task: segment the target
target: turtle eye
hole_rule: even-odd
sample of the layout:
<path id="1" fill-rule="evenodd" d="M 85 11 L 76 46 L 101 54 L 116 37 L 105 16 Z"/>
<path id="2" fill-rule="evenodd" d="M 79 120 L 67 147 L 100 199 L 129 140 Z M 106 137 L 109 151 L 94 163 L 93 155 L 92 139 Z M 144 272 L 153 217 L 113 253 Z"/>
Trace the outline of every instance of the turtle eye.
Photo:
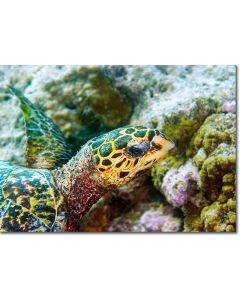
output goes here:
<path id="1" fill-rule="evenodd" d="M 126 148 L 125 152 L 129 155 L 133 156 L 134 157 L 139 157 L 143 156 L 149 151 L 150 147 L 148 143 L 147 142 L 143 142 L 141 143 L 137 143 L 130 146 Z"/>

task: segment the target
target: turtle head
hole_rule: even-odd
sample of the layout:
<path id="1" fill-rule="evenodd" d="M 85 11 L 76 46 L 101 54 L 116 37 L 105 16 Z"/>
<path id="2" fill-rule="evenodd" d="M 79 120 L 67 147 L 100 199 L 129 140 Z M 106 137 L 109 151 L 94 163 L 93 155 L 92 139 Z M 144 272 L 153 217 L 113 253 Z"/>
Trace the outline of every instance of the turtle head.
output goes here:
<path id="1" fill-rule="evenodd" d="M 106 185 L 115 186 L 119 186 L 127 183 L 139 175 L 151 168 L 153 164 L 164 158 L 168 151 L 174 147 L 174 143 L 162 133 L 155 129 L 152 129 L 141 126 L 129 126 L 117 129 L 93 139 L 89 143 L 97 173 Z"/>

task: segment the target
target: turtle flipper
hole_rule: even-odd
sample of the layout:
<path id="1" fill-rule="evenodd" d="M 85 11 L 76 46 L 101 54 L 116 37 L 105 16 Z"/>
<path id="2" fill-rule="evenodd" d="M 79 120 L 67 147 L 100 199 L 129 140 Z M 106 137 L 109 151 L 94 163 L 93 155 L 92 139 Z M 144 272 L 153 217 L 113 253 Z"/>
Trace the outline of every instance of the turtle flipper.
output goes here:
<path id="1" fill-rule="evenodd" d="M 64 199 L 63 197 L 56 188 L 52 179 L 50 171 L 44 170 L 37 170 L 20 167 L 15 166 L 0 160 L 0 232 L 42 232 L 61 231 L 64 225 L 65 215 L 62 207 Z"/>
<path id="2" fill-rule="evenodd" d="M 29 168 L 48 169 L 53 169 L 65 163 L 71 158 L 73 154 L 71 148 L 67 143 L 63 135 L 58 126 L 54 124 L 52 120 L 47 117 L 40 109 L 33 104 L 18 90 L 11 86 L 9 86 L 10 91 L 18 98 L 20 102 L 20 106 L 25 120 L 27 140 L 26 159 Z"/>

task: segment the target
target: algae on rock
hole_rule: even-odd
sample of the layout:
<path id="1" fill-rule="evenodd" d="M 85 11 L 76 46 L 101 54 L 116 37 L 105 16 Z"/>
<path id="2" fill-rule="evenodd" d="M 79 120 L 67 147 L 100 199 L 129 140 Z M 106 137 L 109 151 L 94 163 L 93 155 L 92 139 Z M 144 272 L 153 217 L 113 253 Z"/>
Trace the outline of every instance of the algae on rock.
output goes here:
<path id="1" fill-rule="evenodd" d="M 184 214 L 184 232 L 209 231 L 235 231 L 236 205 L 236 115 L 232 113 L 214 113 L 209 116 L 202 125 L 199 130 L 192 134 L 192 139 L 189 143 L 185 145 L 185 149 L 176 156 L 169 156 L 158 164 L 152 169 L 152 176 L 155 187 L 165 195 L 168 202 L 174 206 L 180 206 Z M 186 157 L 191 157 L 194 164 L 197 168 L 194 176 L 191 175 L 195 167 L 186 167 L 190 164 Z M 184 130 L 180 123 L 179 131 Z M 229 200 L 232 205 L 228 206 Z"/>
<path id="2" fill-rule="evenodd" d="M 201 222 L 204 231 L 214 231 L 218 232 L 227 231 L 235 231 L 236 213 L 236 115 L 231 113 L 220 113 L 218 114 L 214 114 L 208 117 L 193 139 L 193 144 L 196 154 L 193 159 L 199 171 L 201 189 L 205 196 L 211 204 L 204 207 L 199 213 L 199 219 Z M 188 221 L 185 225 L 185 231 L 192 231 L 192 226 Z M 205 160 L 202 159 L 202 152 L 205 156 Z"/>
<path id="3" fill-rule="evenodd" d="M 0 69 L 0 94 L 1 114 L 6 115 L 1 121 L 0 136 L 3 135 L 6 141 L 0 140 L 0 144 L 2 159 L 8 160 L 14 163 L 24 164 L 24 143 L 20 144 L 12 138 L 15 136 L 24 136 L 24 128 L 21 114 L 16 101 L 12 95 L 8 94 L 7 87 L 10 84 L 21 90 L 33 103 L 41 107 L 48 117 L 50 117 L 60 128 L 70 143 L 78 150 L 82 144 L 94 136 L 107 131 L 126 124 L 132 112 L 137 98 L 131 91 L 126 88 L 116 88 L 115 79 L 110 77 L 103 66 L 2 66 Z M 11 127 L 10 132 L 6 131 L 4 126 Z M 12 148 L 16 150 L 15 154 L 8 150 Z M 13 129 L 15 133 L 12 136 Z"/>

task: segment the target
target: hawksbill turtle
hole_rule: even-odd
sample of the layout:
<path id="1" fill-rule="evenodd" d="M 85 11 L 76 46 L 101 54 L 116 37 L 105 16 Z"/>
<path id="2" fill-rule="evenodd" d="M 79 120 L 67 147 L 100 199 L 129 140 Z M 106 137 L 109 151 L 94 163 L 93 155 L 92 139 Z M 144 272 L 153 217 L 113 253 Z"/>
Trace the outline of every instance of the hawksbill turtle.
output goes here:
<path id="1" fill-rule="evenodd" d="M 27 167 L 19 166 L 0 160 L 0 232 L 60 232 L 77 231 L 81 219 L 103 194 L 122 185 L 127 183 L 150 168 L 165 156 L 169 150 L 174 147 L 174 143 L 158 130 L 147 128 L 143 126 L 127 126 L 119 128 L 92 139 L 83 146 L 78 153 L 74 156 L 61 131 L 40 109 L 35 106 L 19 91 L 13 87 L 9 87 L 12 93 L 18 97 L 25 121 L 27 141 L 26 154 Z"/>

